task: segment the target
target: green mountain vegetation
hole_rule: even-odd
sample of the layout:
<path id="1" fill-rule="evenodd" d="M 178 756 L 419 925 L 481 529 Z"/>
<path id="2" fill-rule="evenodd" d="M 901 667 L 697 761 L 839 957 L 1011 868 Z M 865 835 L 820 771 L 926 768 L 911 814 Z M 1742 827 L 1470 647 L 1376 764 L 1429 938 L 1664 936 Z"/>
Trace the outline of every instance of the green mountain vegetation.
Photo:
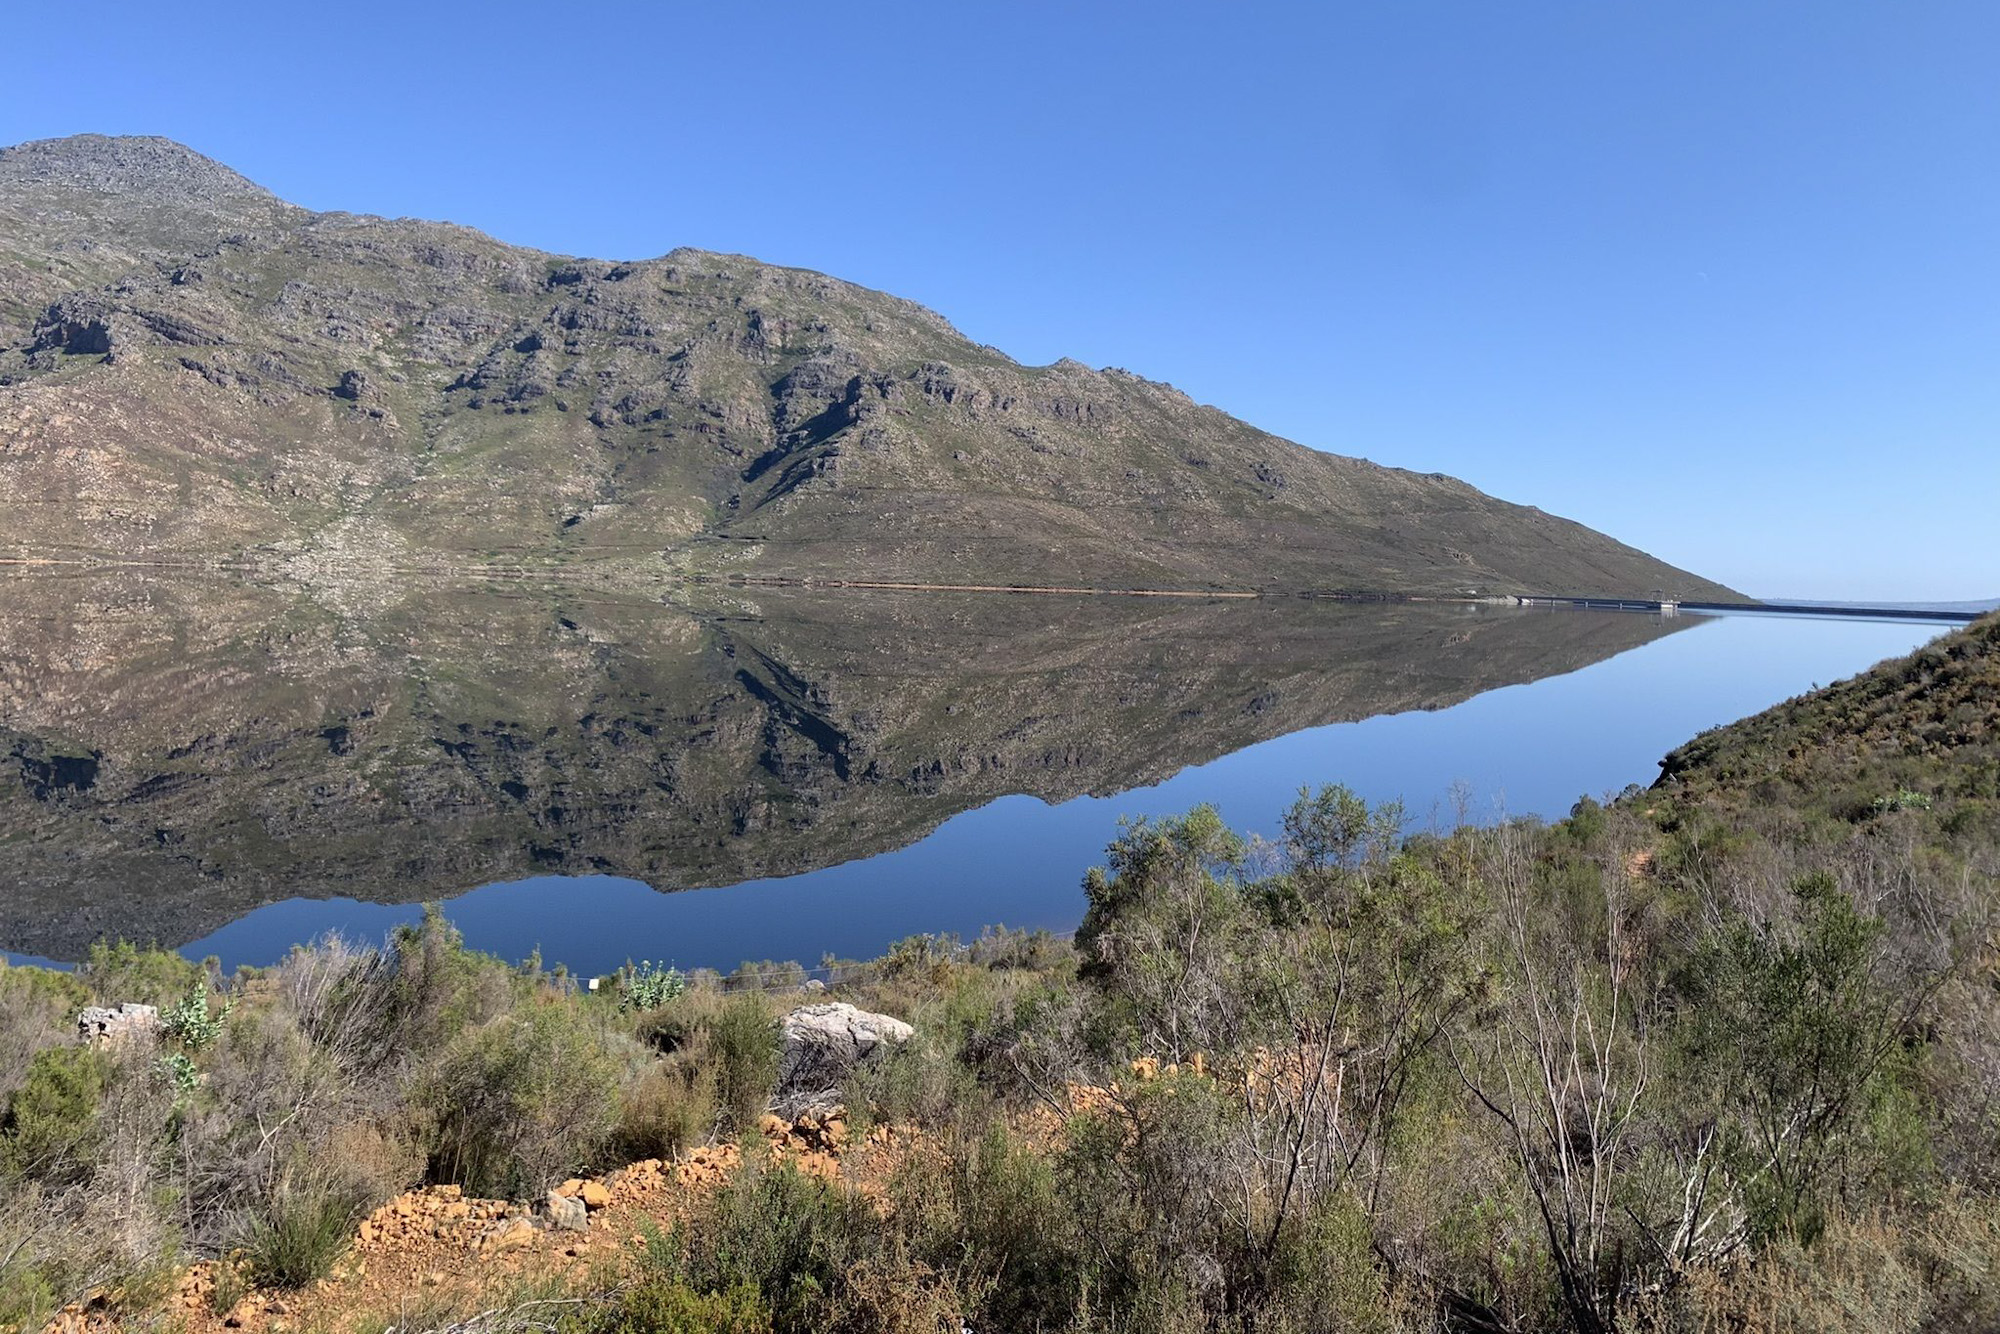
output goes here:
<path id="1" fill-rule="evenodd" d="M 1574 523 L 1490 497 L 1461 482 L 1314 451 L 1260 432 L 1163 384 L 1070 362 L 1024 367 L 914 304 L 814 273 L 688 249 L 638 263 L 585 260 L 511 247 L 462 226 L 298 209 L 194 152 L 164 140 L 83 136 L 0 149 L 0 553 L 18 558 L 246 562 L 308 578 L 322 571 L 544 567 L 954 584 L 1504 594 L 1735 595 Z"/>
<path id="2" fill-rule="evenodd" d="M 1180 769 L 1304 727 L 1454 704 L 1488 689 L 1575 670 L 1684 626 L 1637 615 L 1289 599 L 1071 599 L 852 590 L 677 590 L 675 602 L 588 586 L 414 582 L 300 589 L 228 579 L 105 571 L 0 579 L 0 841 L 8 861 L 0 946 L 46 958 L 79 959 L 100 938 L 185 944 L 268 902 L 298 896 L 409 902 L 539 873 L 622 873 L 667 891 L 804 871 L 902 847 L 958 813 L 1019 792 L 1053 803 L 1159 783 Z"/>
<path id="3" fill-rule="evenodd" d="M 1208 810 L 1129 827 L 1085 880 L 1090 914 L 1073 941 L 995 935 L 968 947 L 920 938 L 803 996 L 796 968 L 681 979 L 635 969 L 598 994 L 555 972 L 470 955 L 435 917 L 378 953 L 327 944 L 231 979 L 167 955 L 101 947 L 77 974 L 0 970 L 0 1288 L 17 1323 L 92 1292 L 103 1321 L 234 1321 L 248 1328 L 636 1331 L 1721 1331 L 1979 1331 L 2000 1326 L 2000 957 L 1994 949 L 2000 854 L 1993 742 L 2000 709 L 2000 616 L 1677 750 L 1656 786 L 1566 818 L 1405 836 L 1402 817 L 1333 787 L 1300 795 L 1277 846 L 1247 847 Z M 916 1036 L 847 1079 L 844 1116 L 760 1121 L 778 1062 L 776 1017 L 827 993 L 909 1020 Z M 353 1220 L 417 1182 L 516 1197 L 642 1156 L 598 1195 L 624 1232 L 549 1233 L 450 1191 L 400 1199 L 356 1239 Z M 91 1000 L 168 1004 L 158 1048 L 66 1041 L 75 1007 Z M 467 1215 L 491 1232 L 447 1283 L 396 1266 L 395 1247 L 442 1247 Z M 588 1237 L 591 1260 L 533 1272 L 494 1256 L 543 1235 Z M 193 1288 L 177 1277 L 193 1256 L 211 1257 Z"/>

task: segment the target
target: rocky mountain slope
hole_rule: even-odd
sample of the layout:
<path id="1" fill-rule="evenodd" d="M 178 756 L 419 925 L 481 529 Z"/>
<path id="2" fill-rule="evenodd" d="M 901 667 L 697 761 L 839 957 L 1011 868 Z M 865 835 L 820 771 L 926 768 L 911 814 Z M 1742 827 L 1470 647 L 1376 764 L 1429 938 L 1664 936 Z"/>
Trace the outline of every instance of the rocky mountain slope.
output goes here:
<path id="1" fill-rule="evenodd" d="M 1344 590 L 1407 593 L 1522 592 L 1729 597 L 1729 591 L 1567 520 L 1491 498 L 1461 482 L 1317 452 L 1258 431 L 1165 385 L 1068 361 L 1024 367 L 914 304 L 809 272 L 685 249 L 639 263 L 572 259 L 506 245 L 463 226 L 300 210 L 192 151 L 164 140 L 83 136 L 0 149 L 0 556 L 252 561 L 296 570 L 626 561 L 641 569 L 950 583 Z"/>

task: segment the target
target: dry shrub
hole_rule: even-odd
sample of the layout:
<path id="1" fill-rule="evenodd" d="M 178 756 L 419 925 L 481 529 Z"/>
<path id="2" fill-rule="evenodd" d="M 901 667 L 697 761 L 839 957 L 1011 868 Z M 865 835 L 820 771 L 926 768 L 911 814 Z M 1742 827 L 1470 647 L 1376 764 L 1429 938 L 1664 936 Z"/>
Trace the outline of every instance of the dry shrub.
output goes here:
<path id="1" fill-rule="evenodd" d="M 423 1094 L 437 1125 L 430 1172 L 434 1180 L 455 1182 L 476 1193 L 526 1198 L 599 1161 L 614 1130 L 622 1063 L 587 1013 L 572 1003 L 538 1002 L 464 1033 L 440 1058 Z"/>
<path id="2" fill-rule="evenodd" d="M 840 1325 L 861 1334 L 934 1334 L 939 1331 L 967 1328 L 966 1315 L 981 1294 L 964 1290 L 955 1278 L 909 1256 L 899 1248 L 891 1247 L 881 1256 L 860 1259 L 845 1271 L 840 1299 Z"/>
<path id="3" fill-rule="evenodd" d="M 302 1031 L 333 1066 L 353 1076 L 381 1076 L 385 1068 L 400 1064 L 392 1023 L 397 981 L 393 959 L 376 950 L 356 948 L 338 936 L 329 936 L 310 948 L 297 948 L 278 965 L 271 980 L 275 991 Z"/>
<path id="4" fill-rule="evenodd" d="M 1775 1241 L 1754 1256 L 1720 1271 L 1697 1271 L 1665 1296 L 1643 1304 L 1637 1314 L 1649 1325 L 1678 1334 L 1712 1334 L 1748 1330 L 1778 1334 L 1956 1334 L 2000 1328 L 2000 1201 L 1951 1197 L 1921 1220 L 1833 1215 L 1811 1247 L 1786 1237 Z"/>
<path id="5" fill-rule="evenodd" d="M 315 1171 L 281 1182 L 254 1218 L 243 1239 L 250 1275 L 260 1287 L 301 1288 L 326 1277 L 349 1244 L 353 1229 L 366 1205 L 346 1182 Z"/>
<path id="6" fill-rule="evenodd" d="M 621 1092 L 615 1139 L 617 1155 L 631 1161 L 648 1158 L 669 1159 L 712 1136 L 720 1111 L 718 1071 L 707 1059 L 707 1041 L 699 1040 L 667 1060 L 647 1070 Z"/>
<path id="7" fill-rule="evenodd" d="M 767 1107 L 775 1085 L 778 1062 L 777 1019 L 780 1001 L 763 991 L 723 992 L 712 986 L 697 984 L 670 1004 L 643 1016 L 637 1028 L 639 1038 L 684 1067 L 698 1060 L 713 1069 L 719 1115 L 716 1123 L 733 1134 L 750 1130 Z"/>
<path id="8" fill-rule="evenodd" d="M 324 1159 L 338 1176 L 338 1182 L 370 1209 L 415 1186 L 422 1180 L 426 1154 L 414 1140 L 382 1124 L 359 1121 L 336 1124 L 323 1136 Z"/>

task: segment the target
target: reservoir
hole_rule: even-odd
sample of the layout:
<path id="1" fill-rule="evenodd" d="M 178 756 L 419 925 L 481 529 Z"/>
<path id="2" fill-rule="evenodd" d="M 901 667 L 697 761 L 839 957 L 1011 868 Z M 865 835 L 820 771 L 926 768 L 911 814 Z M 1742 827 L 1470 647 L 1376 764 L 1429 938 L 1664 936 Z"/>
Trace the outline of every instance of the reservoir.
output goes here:
<path id="1" fill-rule="evenodd" d="M 0 946 L 13 958 L 73 962 L 96 940 L 131 938 L 237 964 L 264 964 L 331 930 L 370 943 L 436 901 L 476 948 L 599 974 L 636 958 L 727 970 L 744 961 L 866 957 L 913 933 L 973 934 L 990 925 L 1070 931 L 1084 910 L 1080 881 L 1124 820 L 1213 804 L 1239 832 L 1270 837 L 1300 787 L 1342 782 L 1374 802 L 1402 801 L 1411 830 L 1514 818 L 1560 819 L 1576 801 L 1651 783 L 1663 754 L 1696 734 L 1908 651 L 1943 629 L 1918 622 L 1320 601 L 1053 597 L 842 590 L 608 590 L 521 584 L 275 587 L 225 580 L 122 575 L 13 577 L 0 587 Z"/>

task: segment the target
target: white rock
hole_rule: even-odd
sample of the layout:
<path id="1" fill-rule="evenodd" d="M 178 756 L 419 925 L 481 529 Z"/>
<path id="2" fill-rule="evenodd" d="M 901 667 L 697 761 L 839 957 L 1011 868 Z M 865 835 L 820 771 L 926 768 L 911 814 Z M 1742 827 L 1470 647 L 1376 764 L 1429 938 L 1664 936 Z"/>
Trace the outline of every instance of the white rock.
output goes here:
<path id="1" fill-rule="evenodd" d="M 78 1037 L 84 1041 L 116 1041 L 134 1038 L 151 1038 L 158 1035 L 161 1025 L 157 1006 L 127 1002 L 114 1007 L 87 1007 L 80 1012 L 77 1021 Z"/>
<path id="2" fill-rule="evenodd" d="M 840 1103 L 840 1085 L 856 1067 L 879 1059 L 910 1040 L 915 1031 L 906 1023 L 890 1016 L 863 1011 L 847 1003 L 823 1003 L 801 1007 L 784 1016 L 780 1028 L 781 1051 L 777 1092 L 772 1103 L 780 1115 L 794 1119 L 806 1112 L 828 1112 Z"/>

